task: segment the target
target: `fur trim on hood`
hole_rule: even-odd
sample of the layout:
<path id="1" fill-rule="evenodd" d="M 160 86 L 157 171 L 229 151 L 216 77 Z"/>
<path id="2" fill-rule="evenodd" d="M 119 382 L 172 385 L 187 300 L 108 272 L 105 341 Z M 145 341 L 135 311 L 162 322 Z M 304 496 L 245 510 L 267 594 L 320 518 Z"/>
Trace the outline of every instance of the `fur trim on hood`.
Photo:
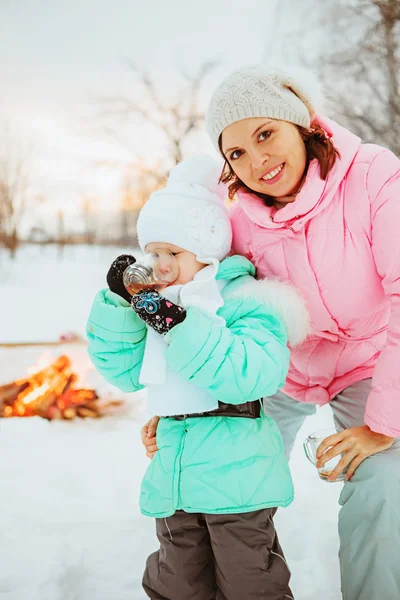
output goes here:
<path id="1" fill-rule="evenodd" d="M 283 321 L 286 327 L 289 343 L 292 347 L 301 344 L 308 336 L 311 332 L 310 318 L 305 301 L 299 292 L 293 285 L 274 279 L 266 279 L 262 280 L 253 280 L 236 289 L 230 297 L 255 298 L 265 303 L 267 307 L 271 309 L 279 315 Z"/>

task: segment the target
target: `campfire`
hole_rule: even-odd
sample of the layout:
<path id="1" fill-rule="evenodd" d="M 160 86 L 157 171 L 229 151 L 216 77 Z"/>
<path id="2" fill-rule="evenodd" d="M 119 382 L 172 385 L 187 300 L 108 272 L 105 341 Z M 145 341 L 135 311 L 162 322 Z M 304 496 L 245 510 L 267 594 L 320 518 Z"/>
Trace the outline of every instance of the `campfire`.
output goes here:
<path id="1" fill-rule="evenodd" d="M 67 355 L 62 355 L 46 367 L 25 378 L 0 386 L 0 417 L 22 417 L 39 416 L 49 420 L 56 419 L 72 419 L 76 417 L 84 418 L 88 417 L 97 418 L 110 413 L 111 408 L 122 405 L 122 401 L 113 401 L 105 403 L 101 403 L 98 396 L 94 390 L 77 387 L 78 376 L 73 372 L 71 362 Z"/>

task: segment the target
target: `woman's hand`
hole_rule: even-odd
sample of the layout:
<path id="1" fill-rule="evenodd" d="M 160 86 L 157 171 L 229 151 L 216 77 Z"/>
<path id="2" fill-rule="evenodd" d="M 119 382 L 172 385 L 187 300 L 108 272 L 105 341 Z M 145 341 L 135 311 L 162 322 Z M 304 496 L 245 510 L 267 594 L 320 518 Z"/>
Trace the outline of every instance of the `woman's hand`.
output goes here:
<path id="1" fill-rule="evenodd" d="M 142 442 L 145 447 L 146 451 L 146 456 L 152 459 L 158 450 L 156 442 L 156 432 L 160 417 L 156 416 L 150 419 L 141 429 L 141 436 Z"/>
<path id="2" fill-rule="evenodd" d="M 323 467 L 326 462 L 338 455 L 343 455 L 339 463 L 329 476 L 328 480 L 333 481 L 345 467 L 349 466 L 346 476 L 346 480 L 350 480 L 355 471 L 364 459 L 372 455 L 387 449 L 392 446 L 396 438 L 391 437 L 378 433 L 372 431 L 367 425 L 346 429 L 341 432 L 327 437 L 319 446 L 316 453 L 318 457 L 317 468 Z"/>

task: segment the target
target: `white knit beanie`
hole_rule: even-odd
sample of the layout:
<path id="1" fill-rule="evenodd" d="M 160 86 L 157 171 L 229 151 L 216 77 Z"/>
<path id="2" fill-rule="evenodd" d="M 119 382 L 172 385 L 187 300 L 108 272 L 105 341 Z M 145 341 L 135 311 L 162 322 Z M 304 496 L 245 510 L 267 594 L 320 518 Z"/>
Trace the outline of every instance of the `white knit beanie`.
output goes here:
<path id="1" fill-rule="evenodd" d="M 214 92 L 207 110 L 207 129 L 215 147 L 219 151 L 218 141 L 221 134 L 226 127 L 240 120 L 256 117 L 264 117 L 287 121 L 308 128 L 315 114 L 314 108 L 310 97 L 300 84 L 287 74 L 278 70 L 271 70 L 261 64 L 246 67 L 236 70 L 223 81 Z"/>
<path id="2" fill-rule="evenodd" d="M 229 253 L 232 240 L 232 231 L 227 209 L 223 202 L 227 195 L 226 186 L 218 183 L 222 167 L 217 161 L 207 155 L 199 155 L 189 157 L 172 169 L 165 188 L 152 194 L 140 212 L 137 224 L 137 231 L 140 247 L 144 251 L 148 243 L 157 242 L 171 243 L 195 254 L 198 260 L 206 264 L 214 264 L 224 259 Z"/>

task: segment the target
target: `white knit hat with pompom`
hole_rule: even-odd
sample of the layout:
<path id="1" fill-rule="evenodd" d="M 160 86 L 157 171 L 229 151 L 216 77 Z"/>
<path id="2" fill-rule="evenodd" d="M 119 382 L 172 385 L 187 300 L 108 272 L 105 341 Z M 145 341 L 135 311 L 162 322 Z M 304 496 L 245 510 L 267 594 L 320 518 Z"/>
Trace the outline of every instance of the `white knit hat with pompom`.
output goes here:
<path id="1" fill-rule="evenodd" d="M 229 253 L 232 240 L 232 231 L 227 208 L 223 202 L 227 195 L 226 186 L 218 183 L 223 165 L 207 155 L 195 155 L 186 159 L 171 170 L 167 184 L 165 188 L 152 194 L 140 213 L 137 224 L 139 244 L 143 252 L 149 243 L 158 242 L 170 243 L 195 254 L 200 263 L 211 264 L 223 260 Z"/>

